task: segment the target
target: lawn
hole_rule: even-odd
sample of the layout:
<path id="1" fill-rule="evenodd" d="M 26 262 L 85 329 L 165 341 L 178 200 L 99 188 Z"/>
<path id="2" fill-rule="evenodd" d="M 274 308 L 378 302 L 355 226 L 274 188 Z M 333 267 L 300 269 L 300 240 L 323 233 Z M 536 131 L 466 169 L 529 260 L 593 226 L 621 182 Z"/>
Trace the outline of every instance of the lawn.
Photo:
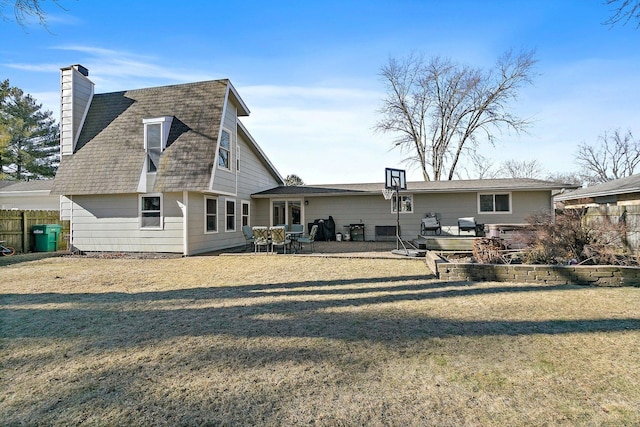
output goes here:
<path id="1" fill-rule="evenodd" d="M 281 256 L 198 257 L 165 259 L 110 259 L 61 256 L 0 266 L 0 425 L 390 425 L 395 426 L 640 425 L 640 288 L 602 288 L 494 283 L 442 282 L 430 277 L 423 261 L 409 260 L 304 258 Z"/>

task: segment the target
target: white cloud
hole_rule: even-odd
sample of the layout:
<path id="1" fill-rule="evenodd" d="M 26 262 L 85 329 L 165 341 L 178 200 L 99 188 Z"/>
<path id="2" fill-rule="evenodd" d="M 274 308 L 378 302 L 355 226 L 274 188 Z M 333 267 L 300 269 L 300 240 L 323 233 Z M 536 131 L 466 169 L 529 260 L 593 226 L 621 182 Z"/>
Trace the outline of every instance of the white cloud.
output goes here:
<path id="1" fill-rule="evenodd" d="M 372 91 L 338 87 L 265 86 L 250 86 L 237 88 L 253 113 L 243 120 L 263 149 L 284 176 L 293 173 L 298 174 L 307 184 L 322 184 L 354 182 L 377 182 L 383 179 L 385 166 L 400 167 L 400 152 L 388 152 L 392 136 L 376 134 L 373 129 L 377 116 L 376 109 L 382 94 Z"/>

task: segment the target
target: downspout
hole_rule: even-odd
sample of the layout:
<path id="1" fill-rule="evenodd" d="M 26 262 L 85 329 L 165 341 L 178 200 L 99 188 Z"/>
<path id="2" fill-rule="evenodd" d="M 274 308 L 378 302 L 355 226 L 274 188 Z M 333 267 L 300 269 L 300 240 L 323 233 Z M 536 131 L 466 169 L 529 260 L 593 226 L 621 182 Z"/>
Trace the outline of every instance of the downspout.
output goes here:
<path id="1" fill-rule="evenodd" d="M 188 228 L 188 192 L 183 190 L 183 202 L 177 201 L 177 203 L 180 208 L 182 212 L 183 218 L 183 256 L 185 257 L 189 255 Z"/>
<path id="2" fill-rule="evenodd" d="M 73 229 L 74 225 L 73 214 L 73 210 L 74 204 L 72 195 L 69 196 L 70 202 L 70 220 L 69 225 L 70 223 L 69 238 L 69 249 L 72 253 L 76 252 L 74 251 L 73 238 Z"/>

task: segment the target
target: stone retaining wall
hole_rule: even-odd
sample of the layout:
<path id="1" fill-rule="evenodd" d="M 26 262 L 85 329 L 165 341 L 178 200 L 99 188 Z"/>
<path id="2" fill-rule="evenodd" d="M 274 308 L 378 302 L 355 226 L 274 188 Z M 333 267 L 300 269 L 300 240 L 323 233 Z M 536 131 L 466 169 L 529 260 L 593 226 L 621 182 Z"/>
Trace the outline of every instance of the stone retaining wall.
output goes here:
<path id="1" fill-rule="evenodd" d="M 462 263 L 454 263 L 448 262 L 432 252 L 426 252 L 426 263 L 438 278 L 449 281 L 489 281 L 531 283 L 541 283 L 553 285 L 572 284 L 603 286 L 631 286 L 640 287 L 640 268 L 634 267 L 612 266 L 569 266 L 547 265 L 513 265 Z"/>

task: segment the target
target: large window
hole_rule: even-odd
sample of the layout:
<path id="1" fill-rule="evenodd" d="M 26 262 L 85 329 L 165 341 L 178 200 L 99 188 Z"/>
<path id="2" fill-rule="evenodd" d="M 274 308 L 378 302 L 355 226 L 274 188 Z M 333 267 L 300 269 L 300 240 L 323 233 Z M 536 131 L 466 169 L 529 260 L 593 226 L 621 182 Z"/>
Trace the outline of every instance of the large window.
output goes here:
<path id="1" fill-rule="evenodd" d="M 157 171 L 161 154 L 166 147 L 167 143 L 168 135 L 172 121 L 172 117 L 169 116 L 163 117 L 143 120 L 144 128 L 144 145 L 147 156 L 147 172 L 152 173 L 158 172 Z"/>
<path id="2" fill-rule="evenodd" d="M 162 199 L 160 195 L 146 195 L 144 196 L 140 196 L 140 220 L 141 228 L 150 228 L 157 229 L 162 228 Z"/>
<path id="3" fill-rule="evenodd" d="M 478 199 L 479 213 L 511 213 L 511 197 L 510 193 L 497 193 L 495 194 L 479 194 Z"/>
<path id="4" fill-rule="evenodd" d="M 231 137 L 230 133 L 225 130 L 222 130 L 220 138 L 218 166 L 226 169 L 230 169 L 231 161 Z"/>
<path id="5" fill-rule="evenodd" d="M 235 200 L 226 200 L 226 231 L 235 231 L 236 227 L 236 204 Z"/>
<path id="6" fill-rule="evenodd" d="M 217 232 L 218 208 L 217 199 L 210 197 L 205 197 L 205 232 Z"/>
<path id="7" fill-rule="evenodd" d="M 412 213 L 413 211 L 412 195 L 400 195 L 400 213 Z M 391 207 L 392 214 L 397 212 L 397 202 L 396 195 L 393 195 L 391 202 L 392 206 Z"/>

